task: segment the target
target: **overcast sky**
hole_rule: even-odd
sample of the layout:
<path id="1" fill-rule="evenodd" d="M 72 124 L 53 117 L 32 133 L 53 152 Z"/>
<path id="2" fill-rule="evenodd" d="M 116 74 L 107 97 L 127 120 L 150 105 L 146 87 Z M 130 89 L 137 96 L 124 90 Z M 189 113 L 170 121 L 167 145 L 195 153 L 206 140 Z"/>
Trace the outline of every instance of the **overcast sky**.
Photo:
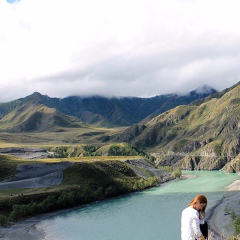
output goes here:
<path id="1" fill-rule="evenodd" d="M 169 93 L 190 91 L 206 83 L 220 91 L 240 81 L 240 0 L 88 0 L 23 0 L 9 4 L 14 0 L 0 0 L 0 102 L 8 101 L 29 95 L 36 91 L 54 97 L 65 97 L 71 95 L 136 96 L 141 97 L 149 97 Z"/>

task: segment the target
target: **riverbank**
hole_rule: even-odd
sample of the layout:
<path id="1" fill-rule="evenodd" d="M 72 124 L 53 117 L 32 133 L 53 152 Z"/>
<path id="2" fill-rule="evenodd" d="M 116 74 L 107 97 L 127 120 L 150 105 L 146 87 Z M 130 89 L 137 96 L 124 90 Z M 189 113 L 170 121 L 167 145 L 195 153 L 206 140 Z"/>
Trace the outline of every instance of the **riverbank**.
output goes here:
<path id="1" fill-rule="evenodd" d="M 12 227 L 4 228 L 0 227 L 0 239 L 3 240 L 40 240 L 44 239 L 44 232 L 40 231 L 36 228 L 36 224 L 45 219 L 62 213 L 65 212 L 80 208 L 81 207 L 75 207 L 77 208 L 72 208 L 68 210 L 64 209 L 56 212 L 45 214 L 41 214 L 36 216 L 17 223 L 11 226 Z"/>
<path id="2" fill-rule="evenodd" d="M 79 207 L 72 208 L 68 210 L 61 210 L 56 212 L 45 214 L 38 215 L 34 217 L 25 220 L 17 223 L 12 226 L 8 228 L 1 228 L 0 226 L 0 239 L 3 240 L 17 240 L 15 239 L 22 240 L 43 240 L 45 235 L 43 231 L 38 229 L 36 224 L 43 220 L 52 216 L 60 214 L 67 211 L 72 211 L 72 210 L 81 208 L 83 206 L 77 206 Z M 194 175 L 185 174 L 179 179 L 184 180 L 197 177 Z M 166 182 L 161 184 L 161 186 L 168 184 L 174 181 L 176 181 L 176 178 L 175 180 L 167 181 Z"/>
<path id="3" fill-rule="evenodd" d="M 211 215 L 208 220 L 209 228 L 213 230 L 213 231 L 217 233 L 215 239 L 217 239 L 221 237 L 220 239 L 226 239 L 234 235 L 234 231 L 233 222 L 234 222 L 231 216 L 232 211 L 234 211 L 236 215 L 240 215 L 240 180 L 237 180 L 227 187 L 227 191 L 224 195 L 223 197 L 216 205 L 212 210 L 212 211 Z"/>
<path id="4" fill-rule="evenodd" d="M 37 229 L 37 223 L 38 223 L 45 219 L 65 212 L 70 211 L 76 210 L 84 206 L 79 206 L 72 208 L 68 209 L 64 209 L 59 211 L 54 212 L 45 214 L 41 214 L 19 222 L 7 228 L 4 228 L 0 227 L 0 240 L 40 240 L 44 239 L 44 232 L 41 230 Z M 196 177 L 193 175 L 182 175 L 180 179 L 183 180 Z M 176 179 L 172 180 L 161 183 L 161 186 L 168 184 L 174 181 L 176 181 Z"/>
<path id="5" fill-rule="evenodd" d="M 144 159 L 128 159 L 121 159 L 105 161 L 103 160 L 98 161 L 66 162 L 40 163 L 17 165 L 16 175 L 9 181 L 0 182 L 0 190 L 11 190 L 6 193 L 6 197 L 1 199 L 3 207 L 10 197 L 12 204 L 22 204 L 21 200 L 23 199 L 25 206 L 29 203 L 28 208 L 33 209 L 32 214 L 38 212 L 35 211 L 44 200 L 36 198 L 34 202 L 38 205 L 34 207 L 31 201 L 31 197 L 38 194 L 42 194 L 48 200 L 48 204 L 44 203 L 46 209 L 49 211 L 56 209 L 60 209 L 64 206 L 73 206 L 77 204 L 68 204 L 68 200 L 72 197 L 74 203 L 78 202 L 81 206 L 97 200 L 107 198 L 121 194 L 132 192 L 153 186 L 155 186 L 156 176 L 163 181 L 168 181 L 172 178 L 170 174 L 162 170 L 155 168 Z M 34 231 L 34 236 L 30 238 L 33 229 L 29 230 L 28 228 L 43 219 L 61 212 L 62 211 L 51 214 L 43 214 L 15 224 L 11 227 L 7 228 L 0 228 L 0 239 L 20 239 L 20 236 L 23 235 L 22 239 L 37 239 Z M 24 210 L 22 215 L 15 211 L 16 215 L 13 219 L 18 219 L 26 217 Z M 132 165 L 138 170 L 135 175 L 131 169 Z M 140 178 L 137 178 L 137 175 L 146 180 L 139 185 Z M 149 175 L 155 177 L 152 182 L 148 182 Z M 56 200 L 56 204 L 59 203 L 58 207 L 53 206 L 52 199 Z M 132 183 L 126 189 L 124 181 Z M 86 188 L 89 192 L 87 198 L 84 196 Z M 46 188 L 53 189 L 51 193 L 45 191 Z M 99 188 L 102 192 L 97 193 L 95 190 Z M 90 186 L 94 180 L 94 189 Z M 16 189 L 20 192 L 10 192 Z M 130 166 L 129 168 L 124 162 L 127 162 Z M 29 188 L 33 188 L 33 191 L 28 191 Z M 114 181 L 121 178 L 121 181 Z M 62 182 L 64 186 L 59 186 Z M 20 199 L 19 196 L 25 197 Z M 58 187 L 51 188 L 56 185 Z M 64 212 L 68 211 L 65 208 Z"/>
<path id="6" fill-rule="evenodd" d="M 59 211 L 54 213 L 48 214 L 43 214 L 18 223 L 7 229 L 0 228 L 0 239 L 3 240 L 17 240 L 15 239 L 22 240 L 41 240 L 45 239 L 45 234 L 43 230 L 39 228 L 37 223 L 47 218 L 60 213 L 68 211 L 69 210 Z M 223 220 L 218 216 L 220 209 L 222 209 L 222 215 L 224 215 L 225 207 L 221 204 L 225 204 L 228 199 L 229 201 L 229 206 L 233 209 L 231 200 L 236 202 L 236 198 L 239 202 L 240 197 L 236 195 L 240 190 L 240 180 L 238 180 L 227 187 L 227 191 L 224 196 L 220 204 L 214 208 L 213 207 L 213 212 L 210 219 L 208 220 L 210 227 L 221 234 L 224 233 L 224 236 L 231 236 L 231 229 L 228 229 L 229 225 L 228 227 L 227 223 L 224 227 Z M 181 177 L 184 179 L 191 177 L 196 177 L 193 175 L 185 175 Z M 226 215 L 230 218 L 230 214 Z M 69 209 L 70 212 L 74 209 Z M 236 214 L 239 214 L 236 209 Z M 210 208 L 208 212 L 210 214 Z M 224 231 L 219 231 L 219 229 L 222 230 Z M 224 239 L 226 238 L 221 238 Z"/>

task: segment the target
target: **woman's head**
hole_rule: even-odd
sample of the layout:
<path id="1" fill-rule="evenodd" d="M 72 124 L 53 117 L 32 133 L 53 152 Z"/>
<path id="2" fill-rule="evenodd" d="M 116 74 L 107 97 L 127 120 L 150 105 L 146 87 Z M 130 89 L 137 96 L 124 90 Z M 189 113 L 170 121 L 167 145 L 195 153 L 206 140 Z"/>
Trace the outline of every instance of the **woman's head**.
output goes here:
<path id="1" fill-rule="evenodd" d="M 205 215 L 205 211 L 207 206 L 207 198 L 203 195 L 198 195 L 194 197 L 194 198 L 189 205 L 190 206 L 194 208 L 200 212 L 204 215 Z"/>

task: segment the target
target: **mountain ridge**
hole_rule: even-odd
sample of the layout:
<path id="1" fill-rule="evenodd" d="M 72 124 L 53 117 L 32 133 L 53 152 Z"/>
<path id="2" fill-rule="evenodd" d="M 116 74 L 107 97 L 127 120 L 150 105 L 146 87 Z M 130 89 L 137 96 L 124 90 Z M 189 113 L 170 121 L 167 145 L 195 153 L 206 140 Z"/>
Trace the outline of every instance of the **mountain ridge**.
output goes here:
<path id="1" fill-rule="evenodd" d="M 54 98 L 35 92 L 27 97 L 14 100 L 8 103 L 0 103 L 0 129 L 4 130 L 1 126 L 5 118 L 11 119 L 11 112 L 16 111 L 21 111 L 21 108 L 26 104 L 34 106 L 37 108 L 42 105 L 50 109 L 55 109 L 62 118 L 67 115 L 70 117 L 75 117 L 77 122 L 82 122 L 85 124 L 103 127 L 129 126 L 139 122 L 146 118 L 150 119 L 159 114 L 178 105 L 187 104 L 215 93 L 218 91 L 210 87 L 211 90 L 206 93 L 202 92 L 198 94 L 197 89 L 189 92 L 188 94 L 182 96 L 175 94 L 161 95 L 149 98 L 125 97 L 115 98 L 109 98 L 98 96 L 87 97 L 71 96 L 64 98 Z M 40 130 L 36 128 L 35 130 Z"/>
<path id="2" fill-rule="evenodd" d="M 146 123 L 141 123 L 131 126 L 121 133 L 114 135 L 112 141 L 122 141 L 130 143 L 134 146 L 150 149 L 157 157 L 157 165 L 173 165 L 178 166 L 184 169 L 193 170 L 208 170 L 221 169 L 228 163 L 228 171 L 239 171 L 237 163 L 240 165 L 239 161 L 240 145 L 240 119 L 239 115 L 240 109 L 240 82 L 232 87 L 221 92 L 201 100 L 201 103 L 178 106 L 157 116 Z"/>
<path id="3" fill-rule="evenodd" d="M 43 131 L 50 131 L 57 128 L 62 127 L 81 127 L 85 125 L 74 117 L 68 116 L 60 113 L 54 108 L 48 108 L 43 104 L 38 102 L 31 99 L 30 101 L 24 101 L 24 103 L 20 105 L 12 111 L 4 116 L 0 121 L 0 129 L 3 131 L 16 133 L 20 132 Z"/>

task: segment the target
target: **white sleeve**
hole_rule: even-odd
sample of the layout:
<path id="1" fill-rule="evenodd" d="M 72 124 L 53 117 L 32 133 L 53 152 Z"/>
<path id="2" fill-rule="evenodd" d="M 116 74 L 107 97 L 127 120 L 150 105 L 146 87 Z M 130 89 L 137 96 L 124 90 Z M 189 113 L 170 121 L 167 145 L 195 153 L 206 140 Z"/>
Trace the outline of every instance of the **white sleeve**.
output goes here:
<path id="1" fill-rule="evenodd" d="M 193 213 L 192 218 L 192 225 L 194 233 L 197 237 L 199 237 L 203 234 L 202 233 L 200 229 L 200 223 L 199 214 L 197 211 Z"/>

